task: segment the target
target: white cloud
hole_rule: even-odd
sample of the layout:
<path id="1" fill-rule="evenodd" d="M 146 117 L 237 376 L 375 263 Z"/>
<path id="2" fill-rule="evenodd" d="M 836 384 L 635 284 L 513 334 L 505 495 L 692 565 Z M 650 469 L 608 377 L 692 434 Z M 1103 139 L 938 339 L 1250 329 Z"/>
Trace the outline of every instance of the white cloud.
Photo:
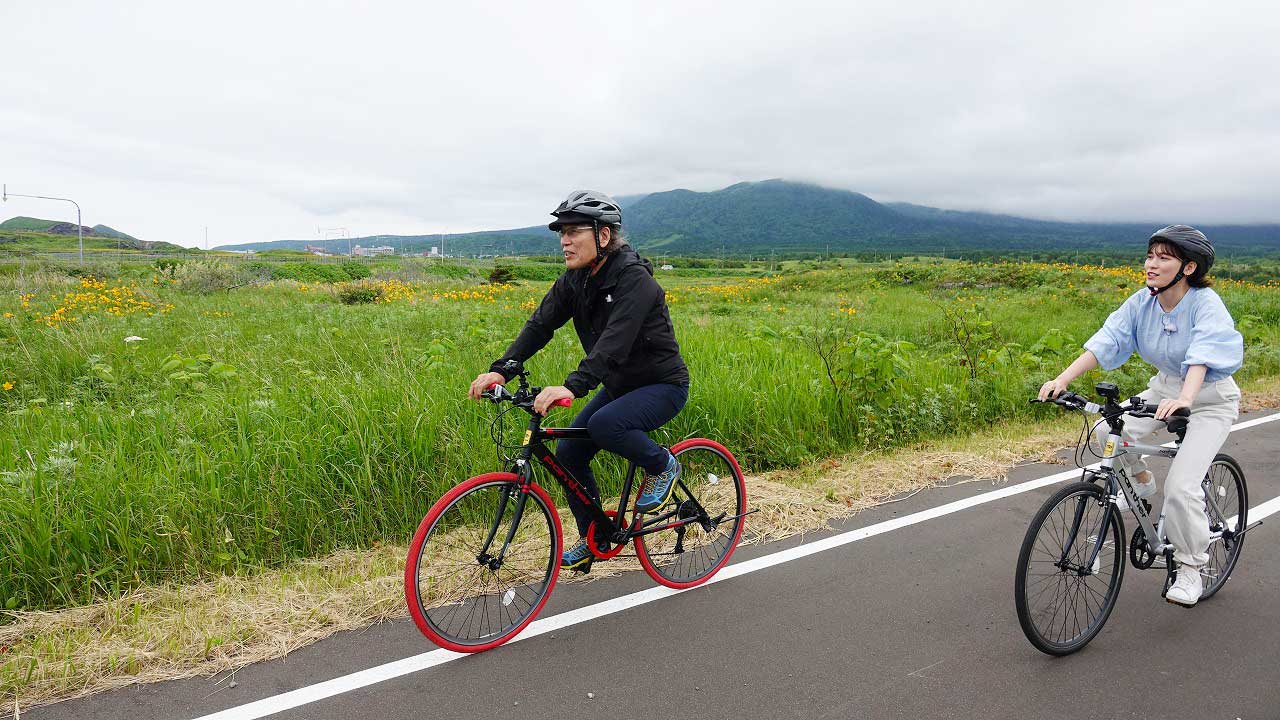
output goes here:
<path id="1" fill-rule="evenodd" d="M 196 245 L 208 224 L 213 243 L 314 237 L 316 227 L 344 226 L 358 234 L 458 231 L 536 224 L 569 188 L 588 186 L 621 195 L 680 187 L 709 191 L 740 180 L 787 177 L 857 190 L 880 199 L 1059 218 L 1213 222 L 1280 221 L 1273 190 L 1280 185 L 1280 91 L 1274 84 L 1280 11 L 1261 3 L 1214 7 L 1115 3 L 1089 8 L 1044 8 L 1009 2 L 966 7 L 956 3 L 671 3 L 548 3 L 470 8 L 458 4 L 224 3 L 194 9 L 184 3 L 140 2 L 121 7 L 82 1 L 5 8 L 7 71 L 0 75 L 0 178 L 15 192 L 71 196 L 82 202 L 88 224 L 101 222 L 149 239 Z M 14 200 L 2 212 L 53 217 L 65 209 Z"/>

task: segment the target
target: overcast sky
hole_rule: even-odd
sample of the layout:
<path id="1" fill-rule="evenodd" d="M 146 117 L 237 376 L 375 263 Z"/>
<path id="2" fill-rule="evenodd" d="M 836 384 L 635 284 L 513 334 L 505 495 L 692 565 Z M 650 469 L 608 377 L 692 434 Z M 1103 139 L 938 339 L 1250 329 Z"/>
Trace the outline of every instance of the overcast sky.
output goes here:
<path id="1" fill-rule="evenodd" d="M 875 199 L 1059 219 L 1211 223 L 1280 221 L 1280 10 L 1272 3 L 1060 3 L 766 2 L 402 3 L 272 2 L 14 2 L 0 8 L 4 61 L 0 76 L 0 180 L 16 193 L 69 196 L 81 202 L 86 224 L 104 223 L 146 239 L 198 245 L 208 225 L 211 244 L 315 238 L 318 228 L 346 227 L 352 235 L 454 232 L 536 225 L 573 188 L 588 187 L 619 195 L 675 189 L 714 190 L 736 182 L 781 177 L 863 192 Z M 71 205 L 11 198 L 0 214 L 75 220 Z"/>

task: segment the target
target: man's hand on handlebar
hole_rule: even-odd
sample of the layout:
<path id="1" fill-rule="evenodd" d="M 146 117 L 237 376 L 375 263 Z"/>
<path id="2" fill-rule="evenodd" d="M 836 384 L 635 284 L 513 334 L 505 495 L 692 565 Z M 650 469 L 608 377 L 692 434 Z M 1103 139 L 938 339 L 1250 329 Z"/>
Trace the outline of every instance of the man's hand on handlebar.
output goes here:
<path id="1" fill-rule="evenodd" d="M 474 400 L 478 400 L 482 399 L 482 394 L 490 388 L 493 384 L 505 385 L 506 381 L 505 377 L 501 374 L 496 372 L 487 372 L 481 374 L 471 383 L 468 393 L 468 397 Z"/>
<path id="2" fill-rule="evenodd" d="M 573 393 L 564 386 L 549 386 L 542 389 L 534 401 L 533 406 L 534 411 L 540 415 L 546 415 L 551 406 L 569 406 L 575 397 Z"/>

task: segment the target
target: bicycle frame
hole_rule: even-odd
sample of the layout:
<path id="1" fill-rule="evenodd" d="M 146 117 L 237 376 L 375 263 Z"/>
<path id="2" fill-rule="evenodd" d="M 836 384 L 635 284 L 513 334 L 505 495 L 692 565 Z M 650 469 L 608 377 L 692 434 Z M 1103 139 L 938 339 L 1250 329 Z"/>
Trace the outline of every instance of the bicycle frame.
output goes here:
<path id="1" fill-rule="evenodd" d="M 530 419 L 522 446 L 510 471 L 521 480 L 514 492 L 502 496 L 495 517 L 477 560 L 483 563 L 500 566 L 520 523 L 534 477 L 534 460 L 543 467 L 569 492 L 574 494 L 589 510 L 598 526 L 610 528 L 609 542 L 621 545 L 638 536 L 675 528 L 683 539 L 683 526 L 697 521 L 709 528 L 725 518 L 707 518 L 707 513 L 681 480 L 676 483 L 693 505 L 693 514 L 680 517 L 684 504 L 639 523 L 640 512 L 635 510 L 631 523 L 624 528 L 607 514 L 599 500 L 591 496 L 569 470 L 559 463 L 544 441 L 571 439 L 590 439 L 588 428 L 541 428 L 542 416 L 533 413 Z M 489 550 L 493 542 L 507 503 L 513 495 L 517 503 L 501 552 L 490 556 Z M 627 511 L 637 466 L 629 461 L 616 516 L 622 519 Z"/>
<path id="2" fill-rule="evenodd" d="M 1162 456 L 1171 458 L 1176 456 L 1178 449 L 1132 443 L 1122 440 L 1120 434 L 1123 428 L 1123 419 L 1116 418 L 1107 439 L 1099 470 L 1085 470 L 1085 476 L 1101 477 L 1106 482 L 1106 493 L 1111 506 L 1117 503 L 1119 493 L 1123 493 L 1133 514 L 1144 534 L 1148 549 L 1153 557 L 1165 554 L 1171 557 L 1174 547 L 1165 542 L 1163 536 L 1163 520 L 1158 526 L 1152 523 L 1146 504 L 1139 500 L 1131 480 L 1123 467 L 1116 464 L 1116 459 L 1126 454 L 1133 453 Z M 1111 513 L 1104 514 L 1098 538 L 1105 538 L 1111 521 Z M 1091 568 L 1101 551 L 1102 545 L 1097 543 L 1086 566 Z M 1081 508 L 1077 513 L 1077 517 L 1083 514 Z"/>
<path id="3" fill-rule="evenodd" d="M 1107 495 L 1111 504 L 1116 504 L 1119 493 L 1123 493 L 1133 514 L 1144 534 L 1148 552 L 1154 557 L 1166 555 L 1166 567 L 1172 567 L 1171 560 L 1175 547 L 1164 539 L 1162 515 L 1158 524 L 1153 524 L 1146 503 L 1139 500 L 1128 473 L 1115 461 L 1127 453 L 1175 458 L 1180 447 L 1165 447 L 1126 441 L 1122 439 L 1123 419 L 1118 417 L 1109 422 L 1111 431 L 1107 438 L 1099 470 L 1084 470 L 1086 479 L 1090 476 L 1100 477 L 1105 481 Z M 1210 483 L 1207 477 L 1201 483 L 1211 527 L 1210 542 L 1221 539 L 1227 520 L 1209 488 Z M 1098 536 L 1105 539 L 1111 520 L 1111 513 L 1105 513 Z M 1068 548 L 1072 545 L 1084 509 L 1078 507 Z M 1085 567 L 1091 567 L 1101 551 L 1103 545 L 1097 544 Z"/>

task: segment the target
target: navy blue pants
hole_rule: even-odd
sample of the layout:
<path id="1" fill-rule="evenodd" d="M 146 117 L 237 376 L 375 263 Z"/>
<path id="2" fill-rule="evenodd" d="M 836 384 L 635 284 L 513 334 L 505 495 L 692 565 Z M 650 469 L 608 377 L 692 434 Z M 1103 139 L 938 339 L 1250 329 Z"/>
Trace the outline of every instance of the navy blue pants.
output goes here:
<path id="1" fill-rule="evenodd" d="M 601 389 L 574 419 L 572 427 L 587 427 L 591 440 L 568 439 L 557 441 L 556 458 L 573 476 L 593 498 L 599 499 L 598 488 L 590 466 L 591 459 L 603 448 L 635 463 L 643 471 L 649 474 L 659 474 L 666 468 L 669 453 L 645 434 L 660 427 L 674 418 L 687 402 L 688 387 L 670 384 L 654 384 L 640 387 L 615 399 L 607 389 Z M 592 519 L 587 507 L 572 493 L 566 493 L 580 536 L 585 536 Z"/>

